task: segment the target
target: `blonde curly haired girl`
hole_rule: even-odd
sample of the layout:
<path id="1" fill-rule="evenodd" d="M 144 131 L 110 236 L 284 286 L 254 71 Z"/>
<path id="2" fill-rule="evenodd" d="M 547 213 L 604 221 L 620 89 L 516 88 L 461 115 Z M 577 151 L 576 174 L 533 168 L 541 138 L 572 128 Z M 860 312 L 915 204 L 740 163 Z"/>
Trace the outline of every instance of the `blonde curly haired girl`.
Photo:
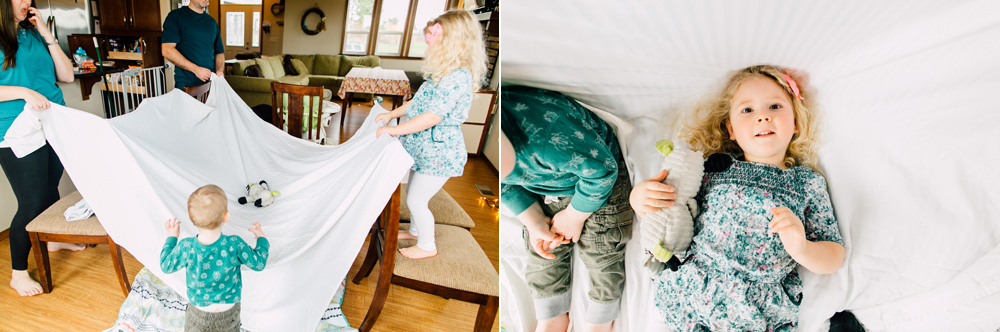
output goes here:
<path id="1" fill-rule="evenodd" d="M 656 306 L 674 331 L 712 330 L 717 331 L 790 331 L 796 329 L 798 306 L 802 298 L 802 286 L 796 267 L 800 265 L 813 273 L 828 274 L 837 271 L 844 262 L 844 248 L 824 177 L 816 171 L 818 139 L 817 116 L 812 94 L 796 85 L 795 72 L 768 65 L 758 65 L 739 70 L 732 75 L 721 91 L 695 108 L 693 119 L 681 128 L 680 137 L 707 156 L 704 179 L 697 197 L 700 213 L 694 220 L 695 234 L 685 259 L 677 272 L 664 271 L 657 279 Z M 662 171 L 657 177 L 639 183 L 632 192 L 629 203 L 641 215 L 675 203 L 674 189 L 660 182 L 668 175 Z"/>
<path id="2" fill-rule="evenodd" d="M 424 34 L 428 47 L 422 72 L 426 80 L 411 100 L 393 111 L 376 116 L 376 122 L 383 121 L 387 124 L 391 120 L 407 114 L 410 120 L 395 126 L 384 126 L 377 129 L 376 136 L 386 133 L 392 136 L 398 136 L 405 149 L 414 159 L 407 188 L 407 205 L 411 213 L 411 225 L 409 231 L 400 231 L 399 240 L 417 240 L 417 245 L 400 249 L 401 254 L 412 259 L 431 257 L 437 254 L 434 238 L 434 218 L 428 207 L 429 200 L 440 189 L 449 178 L 462 175 L 468 157 L 460 125 L 467 119 L 474 93 L 481 86 L 486 68 L 486 58 L 481 25 L 470 11 L 451 10 L 427 23 Z"/>

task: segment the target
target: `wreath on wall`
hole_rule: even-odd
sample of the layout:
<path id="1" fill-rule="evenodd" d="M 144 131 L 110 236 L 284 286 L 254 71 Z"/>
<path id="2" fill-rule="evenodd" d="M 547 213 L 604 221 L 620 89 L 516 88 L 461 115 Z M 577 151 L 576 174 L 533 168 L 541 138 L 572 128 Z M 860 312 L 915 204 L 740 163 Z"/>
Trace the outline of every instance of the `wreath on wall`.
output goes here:
<path id="1" fill-rule="evenodd" d="M 321 31 L 325 30 L 325 15 L 321 9 L 315 7 L 306 11 L 303 15 L 301 23 L 301 28 L 305 34 L 310 35 L 317 35 Z M 316 25 L 315 29 L 309 29 L 306 24 L 306 20 L 309 15 L 314 13 L 320 16 L 320 22 Z"/>

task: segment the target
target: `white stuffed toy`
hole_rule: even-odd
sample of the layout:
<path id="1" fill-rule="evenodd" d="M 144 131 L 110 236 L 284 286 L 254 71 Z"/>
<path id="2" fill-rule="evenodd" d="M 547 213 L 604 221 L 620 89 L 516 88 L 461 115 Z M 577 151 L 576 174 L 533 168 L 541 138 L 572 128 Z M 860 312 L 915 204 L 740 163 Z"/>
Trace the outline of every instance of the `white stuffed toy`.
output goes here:
<path id="1" fill-rule="evenodd" d="M 682 261 L 679 259 L 684 257 L 693 237 L 693 220 L 698 214 L 697 202 L 694 198 L 700 189 L 704 172 L 704 163 L 703 154 L 681 146 L 675 147 L 672 141 L 665 139 L 656 142 L 656 148 L 664 156 L 662 167 L 670 172 L 663 183 L 673 187 L 677 196 L 674 205 L 656 212 L 646 214 L 643 218 L 641 244 L 649 257 L 645 265 L 654 275 L 658 275 L 668 266 L 675 272 Z"/>
<path id="2" fill-rule="evenodd" d="M 253 204 L 258 207 L 265 207 L 271 205 L 273 201 L 273 198 L 281 194 L 277 191 L 270 191 L 266 181 L 263 180 L 258 183 L 254 183 L 248 184 L 246 188 L 247 196 L 239 198 L 238 201 L 241 205 L 251 201 L 255 203 Z"/>

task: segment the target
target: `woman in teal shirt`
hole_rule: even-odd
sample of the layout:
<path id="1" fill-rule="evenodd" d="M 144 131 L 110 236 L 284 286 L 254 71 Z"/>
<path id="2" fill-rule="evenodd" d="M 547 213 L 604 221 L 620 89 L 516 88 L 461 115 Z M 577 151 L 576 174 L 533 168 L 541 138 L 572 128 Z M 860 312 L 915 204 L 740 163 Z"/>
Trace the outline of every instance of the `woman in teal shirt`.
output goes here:
<path id="1" fill-rule="evenodd" d="M 69 83 L 74 80 L 71 63 L 49 31 L 45 27 L 37 9 L 30 7 L 30 0 L 0 0 L 0 56 L 2 63 L 0 70 L 0 163 L 17 199 L 18 209 L 11 222 L 9 234 L 12 265 L 12 278 L 10 284 L 21 296 L 32 296 L 42 292 L 41 285 L 28 275 L 27 270 L 31 244 L 25 226 L 44 210 L 59 199 L 58 184 L 63 172 L 63 167 L 54 151 L 47 145 L 22 158 L 17 158 L 3 138 L 13 121 L 25 108 L 26 104 L 35 110 L 47 109 L 52 103 L 65 104 L 61 90 L 56 84 L 56 80 Z M 83 246 L 50 243 L 49 249 L 65 249 L 82 250 Z M 35 15 L 27 19 L 29 13 Z"/>
<path id="2" fill-rule="evenodd" d="M 414 159 L 407 188 L 407 205 L 411 214 L 411 224 L 408 231 L 400 231 L 399 239 L 417 239 L 417 245 L 399 250 L 401 254 L 412 259 L 431 257 L 437 254 L 434 238 L 434 218 L 428 207 L 429 199 L 443 187 L 444 183 L 451 177 L 461 176 L 467 160 L 467 152 L 460 126 L 468 117 L 474 92 L 478 90 L 484 76 L 486 59 L 481 26 L 470 11 L 452 10 L 429 22 L 424 30 L 427 44 L 425 63 L 422 69 L 426 82 L 418 89 L 413 99 L 389 113 L 379 115 L 375 121 L 388 121 L 406 115 L 411 119 L 397 126 L 386 126 L 378 128 L 377 135 L 384 133 L 399 137 L 404 148 Z"/>

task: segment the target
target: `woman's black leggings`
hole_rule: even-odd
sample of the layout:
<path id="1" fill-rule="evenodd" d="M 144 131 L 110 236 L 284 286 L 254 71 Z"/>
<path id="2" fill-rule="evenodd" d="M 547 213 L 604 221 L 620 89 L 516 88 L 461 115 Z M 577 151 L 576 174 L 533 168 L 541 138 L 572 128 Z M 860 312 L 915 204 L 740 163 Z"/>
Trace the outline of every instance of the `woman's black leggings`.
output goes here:
<path id="1" fill-rule="evenodd" d="M 63 167 L 58 157 L 48 144 L 47 144 L 37 150 L 22 158 L 17 158 L 10 148 L 0 148 L 0 163 L 15 195 L 18 205 L 17 211 L 12 220 L 9 233 L 12 266 L 12 270 L 28 270 L 28 258 L 32 245 L 25 227 L 31 221 L 59 199 L 58 184 L 63 172 Z"/>

